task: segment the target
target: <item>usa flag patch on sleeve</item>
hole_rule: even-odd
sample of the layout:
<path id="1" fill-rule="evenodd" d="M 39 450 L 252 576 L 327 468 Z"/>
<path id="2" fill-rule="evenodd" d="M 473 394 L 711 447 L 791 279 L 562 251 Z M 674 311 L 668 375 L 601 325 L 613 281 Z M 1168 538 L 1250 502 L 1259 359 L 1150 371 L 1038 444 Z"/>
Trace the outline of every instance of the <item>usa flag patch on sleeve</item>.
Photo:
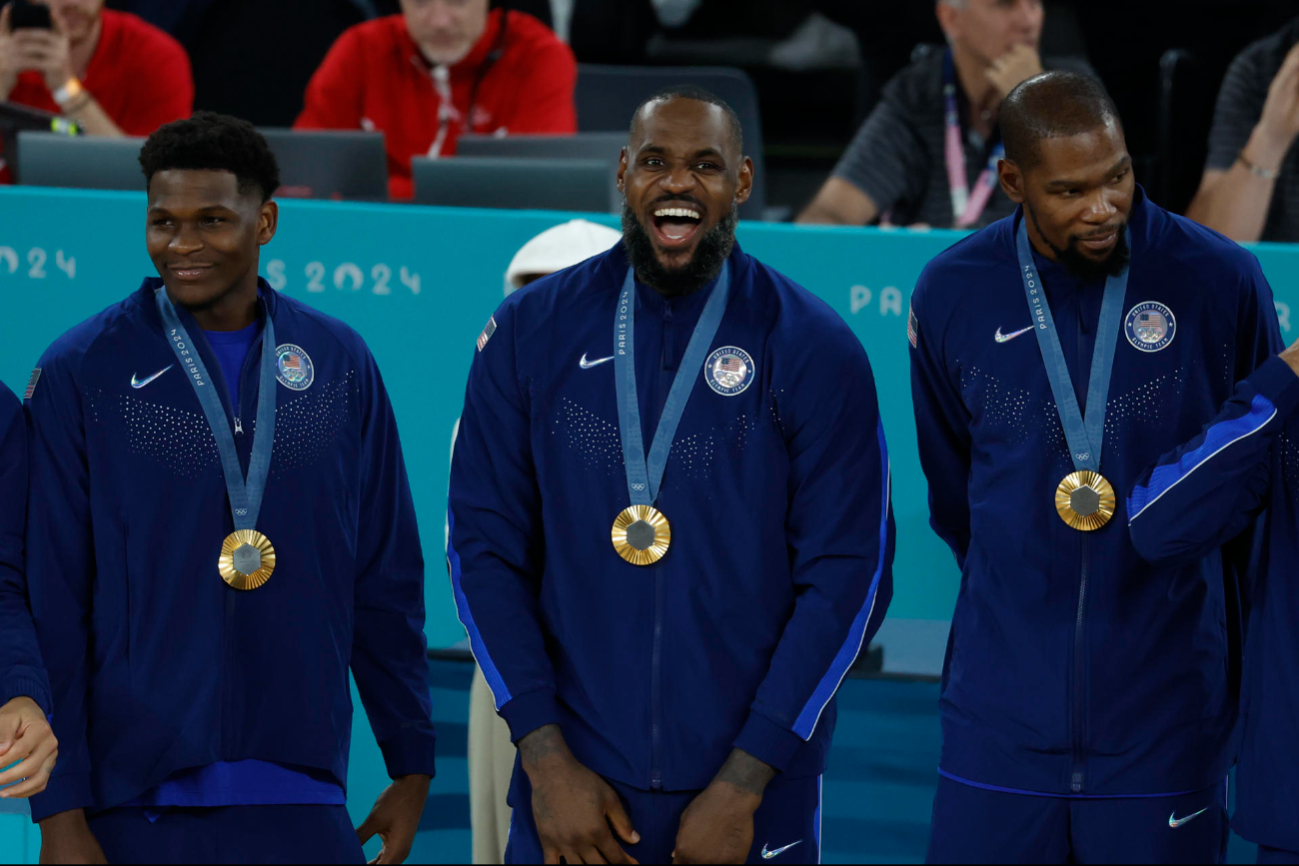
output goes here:
<path id="1" fill-rule="evenodd" d="M 913 348 L 918 348 L 918 336 L 919 330 L 917 317 L 916 317 L 912 308 L 909 303 L 908 320 L 908 324 L 907 328 L 909 341 Z"/>
<path id="2" fill-rule="evenodd" d="M 497 329 L 497 325 L 493 316 L 491 317 L 477 340 L 477 349 L 480 353 L 485 347 Z"/>
<path id="3" fill-rule="evenodd" d="M 28 400 L 32 399 L 42 372 L 42 368 L 35 368 L 31 374 L 24 395 L 24 400 Z"/>

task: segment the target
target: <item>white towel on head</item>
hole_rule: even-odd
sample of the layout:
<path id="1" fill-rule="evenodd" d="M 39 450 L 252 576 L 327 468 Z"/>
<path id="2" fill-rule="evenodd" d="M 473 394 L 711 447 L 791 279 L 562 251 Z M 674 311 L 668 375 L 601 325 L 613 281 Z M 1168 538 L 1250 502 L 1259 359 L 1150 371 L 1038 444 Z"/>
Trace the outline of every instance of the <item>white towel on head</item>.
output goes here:
<path id="1" fill-rule="evenodd" d="M 522 287 L 521 278 L 527 275 L 545 275 L 569 267 L 608 250 L 622 239 L 618 230 L 583 219 L 574 219 L 544 231 L 526 243 L 516 254 L 508 266 L 505 276 L 504 294 L 508 295 Z"/>

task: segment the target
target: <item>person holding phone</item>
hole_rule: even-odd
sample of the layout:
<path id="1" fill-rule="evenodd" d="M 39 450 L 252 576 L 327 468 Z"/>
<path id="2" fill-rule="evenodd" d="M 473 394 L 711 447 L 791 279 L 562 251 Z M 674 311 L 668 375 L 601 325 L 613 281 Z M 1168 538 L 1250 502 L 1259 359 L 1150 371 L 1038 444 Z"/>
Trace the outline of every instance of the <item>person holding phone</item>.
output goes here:
<path id="1" fill-rule="evenodd" d="M 115 137 L 148 135 L 167 122 L 188 117 L 192 112 L 194 90 L 189 60 L 184 48 L 166 33 L 130 14 L 104 9 L 105 0 L 13 0 L 0 9 L 0 100 L 61 114 L 76 122 L 85 134 Z M 0 167 L 0 181 L 6 179 Z"/>

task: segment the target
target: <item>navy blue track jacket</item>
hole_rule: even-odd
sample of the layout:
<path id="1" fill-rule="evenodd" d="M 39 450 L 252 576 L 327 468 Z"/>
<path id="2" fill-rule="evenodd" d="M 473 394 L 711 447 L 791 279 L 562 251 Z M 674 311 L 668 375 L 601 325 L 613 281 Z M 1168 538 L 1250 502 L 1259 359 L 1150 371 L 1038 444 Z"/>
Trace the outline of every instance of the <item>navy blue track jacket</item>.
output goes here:
<path id="1" fill-rule="evenodd" d="M 1280 358 L 1272 358 L 1237 386 L 1235 394 L 1197 436 L 1163 456 L 1132 490 L 1128 504 L 1131 538 L 1140 555 L 1162 567 L 1176 567 L 1212 556 L 1218 546 L 1239 535 L 1265 509 L 1263 554 L 1250 598 L 1243 685 L 1243 736 L 1237 772 L 1237 809 L 1232 825 L 1241 836 L 1263 845 L 1299 852 L 1299 828 L 1295 804 L 1299 799 L 1299 746 L 1294 735 L 1299 716 L 1299 526 L 1299 378 Z"/>
<path id="2" fill-rule="evenodd" d="M 32 800 L 34 820 L 72 808 L 110 809 L 152 788 L 175 771 L 219 762 L 253 759 L 328 771 L 345 787 L 351 728 L 349 664 L 391 776 L 432 773 L 434 743 L 423 629 L 423 560 L 394 415 L 376 363 L 353 329 L 261 284 L 262 310 L 273 317 L 279 348 L 292 347 L 305 378 L 279 380 L 273 460 L 257 527 L 277 548 L 277 568 L 264 587 L 244 593 L 224 585 L 216 568 L 222 542 L 234 527 L 216 444 L 196 394 L 165 338 L 151 278 L 136 293 L 66 333 L 43 355 L 34 392 L 27 402 L 32 454 L 27 550 L 33 609 L 54 692 L 54 727 L 61 754 L 47 791 Z M 239 407 L 231 406 L 219 364 L 196 322 L 178 310 L 225 404 L 245 472 L 251 448 L 259 385 L 260 335 L 243 367 Z"/>
<path id="3" fill-rule="evenodd" d="M 1270 290 L 1254 256 L 1210 230 L 1161 210 L 1138 191 L 1130 217 L 1132 262 L 1112 372 L 1100 469 L 1121 500 L 1109 525 L 1090 533 L 1070 529 L 1055 512 L 1057 484 L 1074 469 L 1032 323 L 1019 270 L 1015 238 L 1023 210 L 954 245 L 927 265 L 914 291 L 913 395 L 922 465 L 930 485 L 931 524 L 958 557 L 962 579 L 945 661 L 941 707 L 944 734 L 940 773 L 983 787 L 1063 795 L 1110 796 L 1192 791 L 1221 782 L 1232 762 L 1237 700 L 1231 669 L 1239 635 L 1237 578 L 1246 565 L 1215 553 L 1175 567 L 1155 567 L 1140 559 L 1128 536 L 1122 495 L 1159 456 L 1190 438 L 1230 395 L 1233 385 L 1263 363 L 1281 344 Z M 1040 258 L 1038 264 L 1080 406 L 1085 404 L 1103 284 L 1080 285 L 1061 268 Z"/>
<path id="4" fill-rule="evenodd" d="M 657 503 L 672 527 L 672 548 L 658 564 L 639 568 L 621 560 L 610 543 L 612 521 L 629 504 L 615 394 L 613 328 L 616 303 L 629 266 L 620 246 L 512 294 L 494 315 L 495 329 L 473 361 L 451 475 L 449 566 L 461 617 L 496 702 L 516 740 L 546 724 L 559 723 L 576 758 L 601 775 L 641 789 L 694 790 L 708 785 L 734 745 L 792 776 L 821 773 L 835 720 L 833 695 L 856 656 L 878 627 L 890 600 L 893 539 L 887 454 L 869 362 L 862 345 L 832 310 L 784 277 L 735 248 L 727 310 L 711 346 L 742 348 L 756 366 L 740 393 L 725 394 L 711 388 L 704 367 L 680 422 Z M 681 357 L 711 289 L 670 300 L 637 283 L 635 362 L 644 438 L 648 448 Z"/>
<path id="5" fill-rule="evenodd" d="M 0 707 L 15 698 L 25 696 L 32 699 L 49 715 L 51 708 L 48 681 L 41 658 L 28 601 L 24 564 L 24 536 L 28 479 L 27 434 L 20 401 L 0 382 Z"/>

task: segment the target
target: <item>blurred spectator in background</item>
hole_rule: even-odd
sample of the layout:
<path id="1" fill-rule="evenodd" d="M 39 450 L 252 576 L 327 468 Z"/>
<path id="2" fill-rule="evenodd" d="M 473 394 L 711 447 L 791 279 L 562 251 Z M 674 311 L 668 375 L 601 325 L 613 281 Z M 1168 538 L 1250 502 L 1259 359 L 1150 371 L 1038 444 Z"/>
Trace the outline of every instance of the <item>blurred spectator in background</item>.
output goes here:
<path id="1" fill-rule="evenodd" d="M 103 9 L 104 0 L 48 0 L 52 27 L 11 29 L 12 3 L 0 13 L 0 99 L 63 115 L 77 122 L 86 134 L 106 136 L 146 136 L 164 124 L 191 115 L 193 96 L 191 69 L 185 50 L 171 36 L 132 15 Z"/>
<path id="2" fill-rule="evenodd" d="M 1207 163 L 1200 187 L 1187 212 L 1187 216 L 1240 242 L 1265 241 L 1299 241 L 1299 153 L 1292 147 L 1299 132 L 1299 19 L 1295 19 L 1280 31 L 1248 46 L 1232 63 L 1219 93 L 1209 144 Z"/>
<path id="3" fill-rule="evenodd" d="M 452 156 L 460 134 L 571 134 L 577 132 L 573 97 L 577 67 L 571 50 L 534 17 L 504 8 L 489 12 L 488 0 L 401 0 L 403 13 L 363 23 L 345 32 L 332 49 L 308 86 L 304 109 L 294 127 L 302 129 L 380 129 L 386 136 L 392 197 L 412 197 L 411 159 L 415 156 Z"/>
<path id="4" fill-rule="evenodd" d="M 892 224 L 966 228 L 981 227 L 1011 213 L 1015 207 L 998 188 L 995 165 L 1003 152 L 995 118 L 1002 99 L 1022 81 L 1048 68 L 1064 68 L 1094 75 L 1084 62 L 1059 59 L 1044 64 L 1037 53 L 1045 16 L 1041 0 L 938 0 L 935 12 L 950 47 L 921 55 L 886 85 L 883 98 L 869 116 L 830 177 L 797 221 L 804 223 L 866 225 L 881 219 Z"/>

